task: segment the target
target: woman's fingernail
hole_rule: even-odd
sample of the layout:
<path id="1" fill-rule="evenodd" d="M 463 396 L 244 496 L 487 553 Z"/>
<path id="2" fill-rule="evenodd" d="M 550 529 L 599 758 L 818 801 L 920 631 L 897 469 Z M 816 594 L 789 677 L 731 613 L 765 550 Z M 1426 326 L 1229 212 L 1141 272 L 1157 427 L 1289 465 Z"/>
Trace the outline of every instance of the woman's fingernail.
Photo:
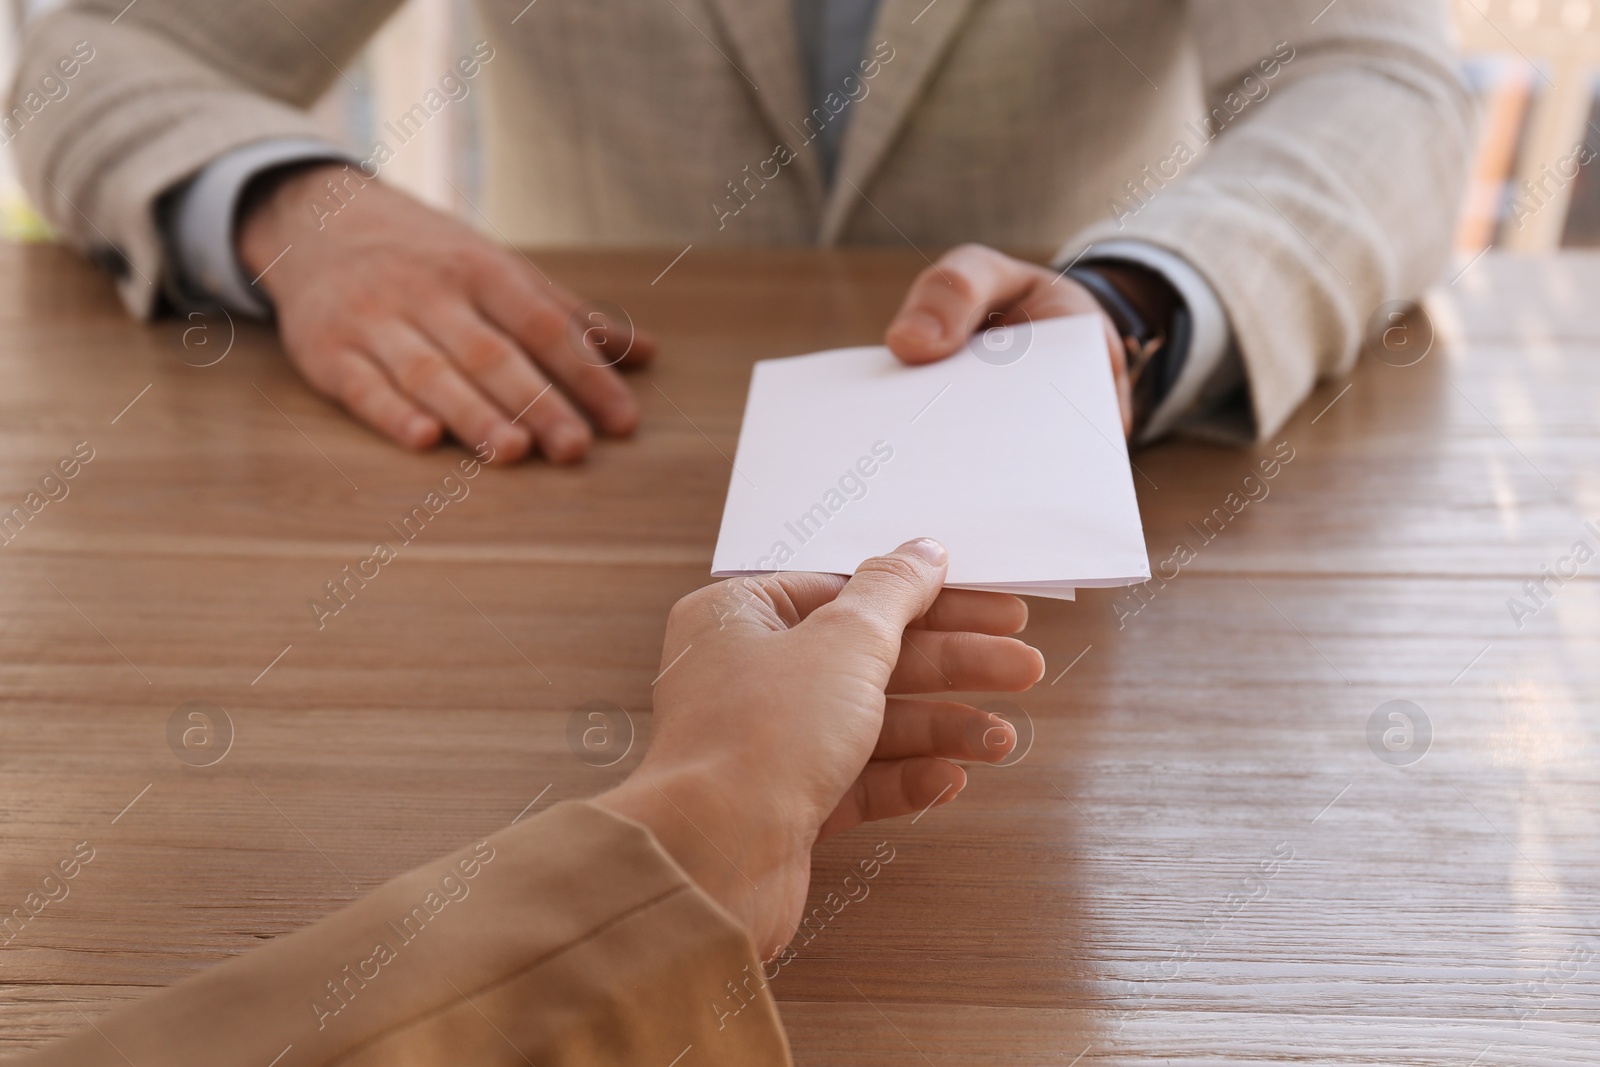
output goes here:
<path id="1" fill-rule="evenodd" d="M 901 546 L 899 551 L 918 556 L 931 564 L 937 565 L 946 562 L 948 553 L 944 545 L 936 540 L 928 538 L 920 538 L 908 542 Z"/>

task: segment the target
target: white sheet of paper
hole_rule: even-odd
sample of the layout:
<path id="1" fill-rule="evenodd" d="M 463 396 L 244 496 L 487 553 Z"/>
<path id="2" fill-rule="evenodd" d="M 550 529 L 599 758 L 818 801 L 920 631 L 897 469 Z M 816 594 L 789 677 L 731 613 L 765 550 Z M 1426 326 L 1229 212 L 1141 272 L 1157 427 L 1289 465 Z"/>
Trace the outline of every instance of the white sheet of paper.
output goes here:
<path id="1" fill-rule="evenodd" d="M 1073 587 L 1118 586 L 1146 581 L 1150 572 L 1117 400 L 1098 316 L 1073 316 L 983 332 L 949 360 L 917 367 L 904 366 L 883 347 L 849 348 L 755 364 L 711 574 L 716 578 L 793 569 L 850 574 L 861 561 L 921 535 L 937 538 L 951 551 L 947 584 L 1071 600 Z"/>

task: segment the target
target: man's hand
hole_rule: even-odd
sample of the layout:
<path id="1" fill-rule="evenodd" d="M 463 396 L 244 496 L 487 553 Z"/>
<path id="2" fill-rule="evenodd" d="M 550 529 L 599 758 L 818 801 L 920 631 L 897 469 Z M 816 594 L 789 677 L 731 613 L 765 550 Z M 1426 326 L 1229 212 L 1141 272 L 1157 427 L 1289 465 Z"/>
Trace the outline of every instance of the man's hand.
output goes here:
<path id="1" fill-rule="evenodd" d="M 1133 411 L 1126 353 L 1116 330 L 1094 297 L 1084 287 L 1052 270 L 1012 258 L 982 245 L 963 245 L 948 252 L 935 265 L 920 273 L 886 333 L 886 344 L 900 360 L 912 364 L 933 362 L 955 353 L 976 330 L 1076 314 L 1099 314 L 1102 320 L 1126 434 L 1132 431 Z"/>
<path id="2" fill-rule="evenodd" d="M 311 384 L 380 432 L 411 448 L 435 445 L 445 428 L 469 446 L 488 441 L 499 457 L 515 461 L 534 445 L 555 463 L 578 461 L 593 441 L 582 409 L 602 432 L 627 435 L 637 424 L 638 406 L 613 365 L 648 361 L 655 342 L 611 324 L 571 322 L 581 300 L 549 282 L 526 260 L 399 191 L 337 164 L 311 167 L 287 176 L 241 220 L 237 241 L 241 264 L 273 300 L 288 357 Z M 329 193 L 330 179 L 342 183 L 338 199 Z"/>
<path id="3" fill-rule="evenodd" d="M 1044 674 L 1043 656 L 1011 635 L 1026 625 L 1026 606 L 1012 595 L 940 589 L 947 569 L 944 546 L 923 539 L 863 563 L 852 578 L 797 572 L 729 580 L 681 599 L 669 618 L 648 753 L 630 779 L 595 802 L 643 823 L 705 890 L 744 925 L 761 954 L 772 956 L 792 937 L 805 903 L 813 844 L 863 822 L 907 814 L 955 798 L 967 776 L 952 760 L 1000 761 L 1014 749 L 1017 736 L 1006 721 L 965 704 L 885 694 L 1027 689 Z"/>

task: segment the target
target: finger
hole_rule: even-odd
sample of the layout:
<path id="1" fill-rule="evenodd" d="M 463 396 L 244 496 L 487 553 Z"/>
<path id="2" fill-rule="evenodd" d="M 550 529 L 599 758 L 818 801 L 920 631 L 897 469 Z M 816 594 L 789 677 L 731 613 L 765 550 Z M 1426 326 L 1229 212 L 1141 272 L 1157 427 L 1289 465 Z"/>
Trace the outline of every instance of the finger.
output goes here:
<path id="1" fill-rule="evenodd" d="M 782 629 L 793 628 L 818 607 L 833 600 L 848 581 L 844 576 L 809 572 L 782 572 L 774 574 L 739 576 L 706 588 L 721 629 L 730 619 Z"/>
<path id="2" fill-rule="evenodd" d="M 872 754 L 872 759 L 900 759 L 919 756 L 998 763 L 1014 750 L 1017 740 L 1015 728 L 999 716 L 962 703 L 892 698 L 888 700 L 878 742 Z"/>
<path id="3" fill-rule="evenodd" d="M 425 449 L 437 444 L 444 430 L 438 418 L 425 412 L 416 404 L 404 397 L 369 357 L 346 350 L 332 362 L 331 372 L 338 382 L 331 392 L 358 418 L 400 444 L 413 449 Z"/>
<path id="4" fill-rule="evenodd" d="M 1036 286 L 1001 316 L 998 325 L 1014 325 L 1022 322 L 1078 314 L 1096 314 L 1101 321 L 1126 434 L 1132 431 L 1132 397 L 1126 350 L 1123 341 L 1114 324 L 1094 295 L 1076 281 L 1061 274 L 1052 274 L 1049 284 Z"/>
<path id="5" fill-rule="evenodd" d="M 917 757 L 900 760 L 870 761 L 820 828 L 817 840 L 822 840 L 862 823 L 914 813 L 953 800 L 966 785 L 967 775 L 959 766 L 940 759 Z"/>
<path id="6" fill-rule="evenodd" d="M 1125 437 L 1131 434 L 1133 419 L 1132 381 L 1128 369 L 1128 352 L 1121 337 L 1108 316 L 1102 316 L 1102 321 L 1124 428 Z"/>
<path id="7" fill-rule="evenodd" d="M 658 345 L 651 333 L 638 329 L 624 308 L 616 307 L 622 316 L 614 315 L 602 305 L 586 302 L 561 286 L 550 284 L 545 291 L 568 313 L 573 342 L 590 344 L 598 348 L 601 364 L 625 370 L 635 369 L 652 363 L 658 350 Z"/>
<path id="8" fill-rule="evenodd" d="M 849 579 L 839 575 L 811 572 L 792 571 L 730 578 L 723 584 L 719 596 L 724 599 L 753 604 L 757 600 L 764 601 L 787 626 L 794 626 L 820 607 L 838 597 Z M 1025 628 L 1029 609 L 1024 601 L 1012 595 L 984 591 L 946 588 L 941 591 L 929 611 L 908 625 L 912 628 L 949 631 L 966 631 L 1003 636 L 1016 633 Z"/>
<path id="9" fill-rule="evenodd" d="M 637 370 L 653 363 L 659 351 L 659 343 L 651 333 L 631 324 L 631 317 L 623 327 L 615 327 L 607 331 L 602 342 L 607 360 L 619 369 L 625 371 Z"/>
<path id="10" fill-rule="evenodd" d="M 1028 618 L 1028 609 L 1025 602 L 1013 595 L 973 590 L 945 588 L 926 614 L 911 624 L 912 628 L 945 631 L 966 631 L 1003 636 L 1017 633 L 1025 628 Z"/>
<path id="11" fill-rule="evenodd" d="M 917 277 L 886 333 L 886 343 L 898 358 L 912 364 L 931 362 L 946 357 L 962 346 L 977 325 L 983 324 L 990 312 L 998 312 L 1021 300 L 1042 283 L 1047 285 L 1052 274 L 981 245 L 964 245 L 950 251 Z"/>
<path id="12" fill-rule="evenodd" d="M 574 351 L 569 328 L 572 309 L 555 298 L 569 298 L 569 294 L 552 294 L 552 288 L 530 279 L 520 270 L 500 270 L 480 277 L 476 302 L 487 317 L 512 337 L 607 433 L 621 435 L 631 433 L 638 423 L 638 403 L 615 369 L 605 365 L 606 357 L 585 349 L 586 358 Z M 574 331 L 580 341 L 585 330 Z"/>
<path id="13" fill-rule="evenodd" d="M 434 344 L 403 322 L 390 319 L 375 324 L 368 337 L 368 347 L 405 396 L 440 418 L 459 441 L 471 448 L 487 441 L 494 449 L 497 456 L 513 460 L 524 456 L 532 445 L 529 433 L 511 423 L 507 416 L 480 394 Z"/>
<path id="14" fill-rule="evenodd" d="M 1120 346 L 1120 340 L 1097 298 L 1077 281 L 1062 274 L 1024 264 L 1036 272 L 1036 283 L 1014 304 L 991 319 L 986 318 L 983 325 L 1018 325 L 1022 323 L 1078 314 L 1096 314 L 1100 316 L 1113 343 Z"/>
<path id="15" fill-rule="evenodd" d="M 818 607 L 801 625 L 839 627 L 839 637 L 857 649 L 864 648 L 879 657 L 884 669 L 875 682 L 887 682 L 905 627 L 928 610 L 938 593 L 947 570 L 947 553 L 942 543 L 924 537 L 905 543 L 890 553 L 863 561 L 832 602 Z"/>
<path id="16" fill-rule="evenodd" d="M 789 627 L 797 625 L 819 608 L 834 601 L 849 581 L 846 576 L 828 573 L 792 571 L 730 579 L 730 584 L 737 587 L 731 594 L 745 600 L 755 596 L 768 602 L 777 616 Z"/>
<path id="17" fill-rule="evenodd" d="M 978 634 L 912 630 L 906 632 L 898 658 L 886 688 L 888 692 L 902 694 L 954 691 L 986 691 L 1017 692 L 1029 688 L 1041 678 L 1045 669 L 1044 658 L 1037 650 L 1013 638 Z"/>
<path id="18" fill-rule="evenodd" d="M 473 308 L 461 301 L 445 301 L 421 311 L 422 325 L 485 396 L 491 399 L 512 422 L 530 430 L 543 453 L 554 463 L 568 463 L 581 459 L 592 443 L 593 435 L 586 421 L 548 379 L 506 335 L 483 320 Z"/>

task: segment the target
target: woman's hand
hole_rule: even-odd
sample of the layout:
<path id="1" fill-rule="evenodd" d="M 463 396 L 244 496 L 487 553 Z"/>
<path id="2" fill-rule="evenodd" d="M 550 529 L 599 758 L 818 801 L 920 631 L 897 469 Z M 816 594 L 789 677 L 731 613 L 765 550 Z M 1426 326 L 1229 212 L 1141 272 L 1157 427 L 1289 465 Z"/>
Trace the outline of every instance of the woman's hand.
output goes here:
<path id="1" fill-rule="evenodd" d="M 939 543 L 921 539 L 864 562 L 852 578 L 799 572 L 730 580 L 684 597 L 669 616 L 650 750 L 632 777 L 595 802 L 645 824 L 705 890 L 742 922 L 763 955 L 775 954 L 792 936 L 805 903 L 813 844 L 862 822 L 907 814 L 954 798 L 967 779 L 955 760 L 999 761 L 1012 751 L 1017 739 L 1009 723 L 965 704 L 885 695 L 1028 688 L 1042 676 L 1045 662 L 1036 650 L 1009 636 L 1026 625 L 1024 603 L 1004 594 L 942 589 L 947 555 Z"/>

